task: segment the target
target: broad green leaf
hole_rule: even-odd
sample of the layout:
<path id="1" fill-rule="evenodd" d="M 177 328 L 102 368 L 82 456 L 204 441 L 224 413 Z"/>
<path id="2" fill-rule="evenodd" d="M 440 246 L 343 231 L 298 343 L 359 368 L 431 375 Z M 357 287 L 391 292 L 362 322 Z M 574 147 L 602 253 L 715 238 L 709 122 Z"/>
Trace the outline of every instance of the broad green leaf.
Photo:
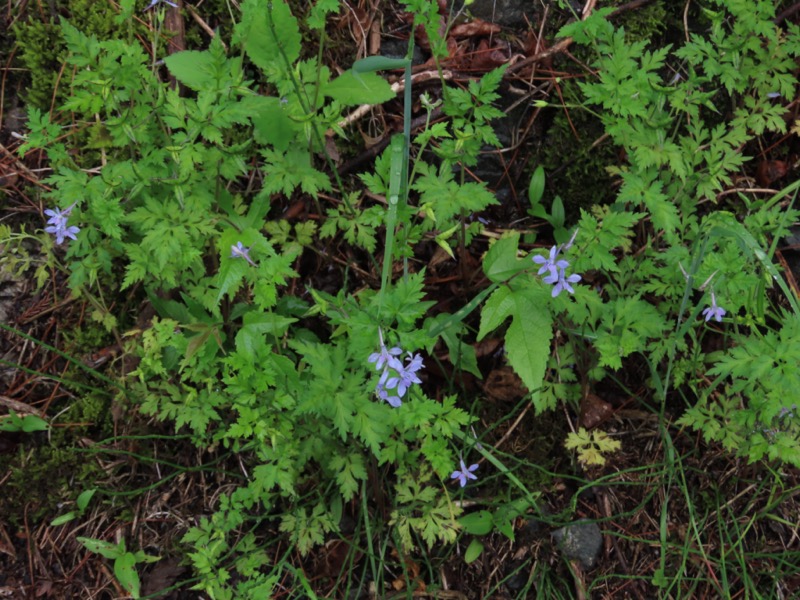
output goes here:
<path id="1" fill-rule="evenodd" d="M 503 322 L 512 312 L 515 304 L 511 298 L 512 293 L 509 287 L 501 286 L 487 299 L 481 312 L 481 321 L 477 340 L 480 341 L 489 333 L 499 327 Z"/>
<path id="2" fill-rule="evenodd" d="M 519 237 L 519 232 L 514 232 L 505 235 L 491 246 L 484 259 L 483 268 L 485 273 L 490 280 L 494 282 L 501 282 L 506 281 L 514 275 L 530 265 L 526 262 L 518 259 L 517 252 Z"/>
<path id="3" fill-rule="evenodd" d="M 180 82 L 196 92 L 213 87 L 213 72 L 215 61 L 210 52 L 206 51 L 183 51 L 165 57 L 164 61 L 171 74 Z"/>
<path id="4" fill-rule="evenodd" d="M 486 535 L 490 533 L 494 526 L 492 514 L 488 511 L 483 510 L 465 515 L 459 518 L 459 522 L 467 533 L 474 535 Z"/>
<path id="5" fill-rule="evenodd" d="M 37 431 L 46 431 L 49 427 L 48 422 L 36 415 L 27 415 L 22 418 L 22 432 L 29 433 Z"/>
<path id="6" fill-rule="evenodd" d="M 129 592 L 134 599 L 140 598 L 140 582 L 138 574 L 135 568 L 136 562 L 136 556 L 132 553 L 126 552 L 114 561 L 114 572 L 117 579 L 124 589 Z"/>
<path id="7" fill-rule="evenodd" d="M 543 167 L 540 164 L 535 170 L 531 178 L 528 191 L 528 196 L 532 209 L 540 205 L 541 199 L 542 199 L 545 187 L 545 172 Z"/>
<path id="8" fill-rule="evenodd" d="M 560 196 L 556 196 L 552 204 L 550 222 L 554 228 L 559 228 L 563 227 L 565 220 L 565 211 L 563 202 Z"/>
<path id="9" fill-rule="evenodd" d="M 547 363 L 550 353 L 550 343 L 552 336 L 552 319 L 546 307 L 534 303 L 529 292 L 521 291 L 512 293 L 510 299 L 513 303 L 512 313 L 513 319 L 505 336 L 507 354 L 509 362 L 531 393 L 534 405 L 539 412 L 543 409 L 538 402 L 540 389 L 545 375 Z"/>
<path id="10" fill-rule="evenodd" d="M 283 316 L 270 312 L 254 312 L 245 314 L 244 323 L 236 336 L 236 346 L 238 350 L 254 353 L 265 343 L 265 339 L 275 340 L 281 337 L 297 319 Z"/>
<path id="11" fill-rule="evenodd" d="M 464 558 L 466 563 L 469 564 L 475 561 L 480 555 L 484 549 L 484 544 L 479 540 L 475 537 L 470 543 L 465 553 Z"/>
<path id="12" fill-rule="evenodd" d="M 509 540 L 514 541 L 513 521 L 509 520 L 501 520 L 495 519 L 495 526 L 499 532 L 506 536 Z"/>
<path id="13" fill-rule="evenodd" d="M 242 44 L 246 54 L 254 64 L 269 74 L 277 70 L 289 69 L 300 57 L 301 39 L 298 23 L 287 4 L 282 0 L 246 0 L 241 5 L 241 20 L 236 27 L 234 42 Z"/>
<path id="14" fill-rule="evenodd" d="M 26 415 L 21 417 L 12 410 L 7 417 L 0 420 L 0 431 L 19 432 L 29 433 L 37 431 L 42 431 L 47 430 L 49 426 L 45 420 L 35 415 Z"/>
<path id="15" fill-rule="evenodd" d="M 273 147 L 279 151 L 286 151 L 296 134 L 296 127 L 277 97 L 253 96 L 243 101 L 251 111 L 251 121 L 254 127 L 254 137 L 257 143 Z"/>
<path id="16" fill-rule="evenodd" d="M 333 80 L 322 86 L 322 92 L 325 96 L 330 97 L 346 105 L 379 104 L 395 97 L 395 93 L 386 80 L 373 73 L 359 73 L 349 70 Z"/>
<path id="17" fill-rule="evenodd" d="M 82 512 L 86 509 L 93 496 L 97 491 L 94 487 L 93 489 L 86 490 L 80 494 L 76 500 L 76 505 L 78 509 Z"/>

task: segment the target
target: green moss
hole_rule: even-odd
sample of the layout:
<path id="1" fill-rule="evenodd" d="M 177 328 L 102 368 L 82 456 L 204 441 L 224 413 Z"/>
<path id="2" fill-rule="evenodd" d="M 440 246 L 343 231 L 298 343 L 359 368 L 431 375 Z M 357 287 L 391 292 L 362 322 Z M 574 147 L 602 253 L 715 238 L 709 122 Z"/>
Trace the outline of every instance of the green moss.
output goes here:
<path id="1" fill-rule="evenodd" d="M 61 71 L 61 57 L 65 48 L 60 32 L 60 27 L 50 22 L 30 21 L 31 22 L 14 25 L 14 34 L 17 39 L 17 58 L 28 72 L 24 96 L 25 103 L 48 111 L 52 103 L 55 85 Z"/>
<path id="2" fill-rule="evenodd" d="M 626 39 L 630 43 L 642 40 L 653 42 L 655 46 L 662 46 L 659 40 L 665 32 L 668 25 L 679 15 L 669 14 L 662 0 L 625 12 L 614 24 L 623 27 L 626 33 Z M 672 9 L 678 8 L 682 10 L 684 4 L 673 3 Z M 625 2 L 617 2 L 621 5 Z"/>
<path id="3" fill-rule="evenodd" d="M 565 109 L 559 109 L 545 134 L 546 140 L 536 162 L 543 166 L 547 174 L 547 189 L 544 202 L 547 207 L 556 195 L 561 197 L 567 212 L 567 223 L 577 220 L 581 208 L 586 209 L 596 204 L 605 204 L 613 201 L 615 194 L 611 179 L 605 167 L 620 163 L 617 148 L 608 143 L 601 143 L 593 148 L 593 144 L 604 135 L 603 124 L 591 114 L 580 109 L 569 109 L 568 117 Z M 566 100 L 570 104 L 569 96 L 574 96 L 574 102 L 580 102 L 579 92 L 574 84 L 566 82 L 563 91 Z"/>
<path id="4" fill-rule="evenodd" d="M 4 515 L 12 525 L 21 525 L 25 514 L 29 526 L 55 517 L 63 512 L 59 507 L 60 503 L 74 499 L 80 492 L 93 486 L 102 471 L 95 461 L 87 460 L 86 454 L 76 451 L 74 447 L 63 446 L 47 443 L 46 434 L 42 433 L 31 437 L 20 445 L 17 456 L 7 466 L 10 471 L 10 478 L 5 482 L 6 493 L 0 495 L 0 514 Z"/>
<path id="5" fill-rule="evenodd" d="M 596 204 L 606 204 L 612 202 L 616 195 L 612 180 L 605 168 L 624 162 L 619 149 L 608 142 L 592 147 L 605 133 L 602 123 L 589 112 L 579 109 L 559 109 L 545 133 L 546 140 L 535 162 L 545 167 L 548 179 L 547 191 L 544 200 L 547 207 L 557 194 L 563 199 L 568 222 L 574 222 L 578 217 L 580 208 L 586 209 Z M 679 18 L 678 14 L 668 12 L 662 0 L 625 12 L 613 20 L 615 25 L 624 27 L 629 42 L 645 39 L 652 42 L 653 47 L 661 46 L 667 26 Z M 561 92 L 566 104 L 580 105 L 584 100 L 575 81 L 565 80 L 561 84 Z M 595 58 L 594 49 L 574 45 L 570 50 L 578 60 L 589 65 Z M 572 70 L 574 62 L 564 62 L 566 68 Z M 622 5 L 624 1 L 620 0 L 611 4 Z"/>

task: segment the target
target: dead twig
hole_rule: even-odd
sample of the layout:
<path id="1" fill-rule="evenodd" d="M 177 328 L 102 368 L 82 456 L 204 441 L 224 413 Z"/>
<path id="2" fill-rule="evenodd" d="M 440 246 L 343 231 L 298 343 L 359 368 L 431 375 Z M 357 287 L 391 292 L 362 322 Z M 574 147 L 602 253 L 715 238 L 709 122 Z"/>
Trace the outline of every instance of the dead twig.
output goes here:
<path id="1" fill-rule="evenodd" d="M 509 66 L 506 72 L 512 73 L 530 65 L 541 62 L 549 58 L 566 50 L 573 43 L 573 38 L 567 37 L 557 43 L 553 46 L 544 51 L 528 57 Z M 585 20 L 591 15 L 597 0 L 587 0 L 582 11 L 581 20 Z"/>

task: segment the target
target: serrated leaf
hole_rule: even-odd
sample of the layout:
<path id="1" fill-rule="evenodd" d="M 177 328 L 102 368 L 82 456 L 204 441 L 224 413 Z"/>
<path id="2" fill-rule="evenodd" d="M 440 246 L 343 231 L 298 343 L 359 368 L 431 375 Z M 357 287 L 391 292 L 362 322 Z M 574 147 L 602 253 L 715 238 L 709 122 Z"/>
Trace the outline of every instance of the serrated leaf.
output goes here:
<path id="1" fill-rule="evenodd" d="M 493 244 L 485 256 L 483 266 L 484 271 L 490 281 L 497 282 L 501 282 L 506 281 L 529 265 L 517 257 L 517 251 L 519 239 L 519 232 L 513 232 L 504 236 Z"/>
<path id="2" fill-rule="evenodd" d="M 295 137 L 297 127 L 289 117 L 284 107 L 277 97 L 252 96 L 243 101 L 250 111 L 250 118 L 254 128 L 253 133 L 257 143 L 267 146 L 271 146 L 281 152 L 286 151 Z"/>
<path id="3" fill-rule="evenodd" d="M 507 287 L 499 287 L 486 301 L 481 312 L 481 321 L 477 341 L 481 340 L 490 332 L 498 328 L 512 312 L 514 305 L 511 295 L 511 290 Z"/>
<path id="4" fill-rule="evenodd" d="M 215 61 L 210 52 L 206 51 L 183 51 L 165 57 L 164 61 L 171 74 L 181 83 L 195 91 L 199 91 L 212 87 L 213 81 L 213 74 Z"/>
<path id="5" fill-rule="evenodd" d="M 513 304 L 512 314 L 513 318 L 505 337 L 507 354 L 509 362 L 531 393 L 534 405 L 538 411 L 544 409 L 538 403 L 539 391 L 542 386 L 550 353 L 550 343 L 552 336 L 552 318 L 546 308 L 539 306 L 524 292 L 515 292 L 511 297 Z"/>
<path id="6" fill-rule="evenodd" d="M 242 44 L 247 55 L 256 65 L 268 74 L 276 69 L 288 68 L 296 62 L 300 56 L 301 38 L 298 23 L 287 4 L 282 0 L 245 0 L 241 6 L 241 20 L 237 25 L 234 40 Z"/>

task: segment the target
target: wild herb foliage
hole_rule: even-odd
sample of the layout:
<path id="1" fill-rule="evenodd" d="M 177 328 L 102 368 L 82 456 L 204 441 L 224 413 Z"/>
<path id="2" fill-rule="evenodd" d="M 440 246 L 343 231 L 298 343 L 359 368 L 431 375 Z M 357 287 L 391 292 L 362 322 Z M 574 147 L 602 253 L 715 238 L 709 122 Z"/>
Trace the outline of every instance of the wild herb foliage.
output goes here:
<path id="1" fill-rule="evenodd" d="M 489 122 L 502 114 L 493 106 L 505 69 L 494 70 L 461 89 L 445 85 L 442 102 L 447 121 L 430 125 L 412 139 L 397 137 L 360 181 L 388 205 L 373 204 L 331 180 L 319 157 L 325 153 L 324 131 L 338 132 L 348 105 L 383 102 L 395 96 L 373 62 L 360 62 L 337 77 L 315 59 L 302 57 L 301 24 L 282 0 L 244 0 L 229 52 L 216 37 L 207 50 L 167 55 L 163 64 L 186 93 L 159 80 L 157 67 L 138 45 L 93 39 L 63 22 L 70 64 L 77 74 L 65 106 L 89 132 L 99 169 L 79 169 L 56 121 L 33 109 L 26 149 L 45 148 L 54 168 L 49 229 L 66 251 L 72 289 L 80 294 L 143 290 L 158 313 L 135 348 L 141 358 L 132 387 L 143 412 L 189 432 L 196 446 L 238 452 L 247 468 L 240 487 L 220 497 L 217 509 L 184 536 L 202 590 L 213 598 L 263 598 L 282 579 L 259 544 L 267 523 L 273 520 L 303 554 L 336 532 L 348 505 L 382 485 L 390 487 L 390 525 L 403 547 L 455 540 L 460 510 L 449 493 L 482 474 L 464 453 L 473 448 L 493 459 L 463 432 L 473 420 L 454 396 L 430 398 L 423 365 L 441 339 L 456 366 L 481 376 L 465 318 L 479 308 L 478 340 L 501 330 L 508 361 L 526 385 L 537 412 L 579 399 L 586 387 L 612 376 L 636 354 L 649 364 L 649 384 L 663 403 L 675 387 L 691 406 L 681 421 L 755 460 L 764 456 L 799 464 L 796 407 L 785 405 L 786 392 L 796 388 L 797 304 L 774 310 L 773 283 L 783 284 L 767 250 L 799 215 L 776 198 L 749 202 L 745 217 L 705 210 L 746 160 L 739 148 L 756 135 L 785 128 L 779 97 L 791 93 L 793 58 L 800 54 L 800 31 L 778 32 L 766 2 L 719 3 L 704 32 L 695 32 L 683 47 L 649 50 L 604 20 L 605 9 L 561 32 L 596 48 L 598 77 L 581 85 L 588 106 L 598 107 L 608 134 L 627 153 L 628 165 L 611 167 L 622 183 L 615 204 L 584 211 L 571 227 L 557 204 L 548 216 L 558 245 L 529 254 L 520 250 L 520 234 L 511 231 L 493 243 L 482 262 L 489 286 L 453 314 L 435 313 L 424 292 L 424 270 L 393 277 L 394 261 L 413 257 L 420 242 L 433 241 L 453 255 L 452 242 L 465 246 L 480 232 L 480 222 L 467 218 L 497 201 L 489 189 L 465 176 L 483 148 L 500 144 Z M 336 235 L 374 255 L 383 230 L 386 239 L 381 290 L 328 293 L 307 286 L 308 296 L 284 295 L 303 250 Z M 342 198 L 321 223 L 290 223 L 269 217 L 273 197 L 303 194 L 317 200 L 321 191 Z M 617 444 L 601 432 L 581 433 L 569 442 L 585 461 L 599 463 Z M 304 27 L 319 31 L 339 3 L 323 1 L 310 10 Z M 436 2 L 408 2 L 419 24 L 436 11 Z M 725 334 L 726 350 L 705 354 L 704 337 Z M 545 176 L 538 171 L 529 191 L 534 205 L 540 199 Z M 434 50 L 443 50 L 436 28 L 428 27 Z M 114 316 L 99 315 L 110 328 Z"/>
<path id="2" fill-rule="evenodd" d="M 424 363 L 419 351 L 431 353 L 438 339 L 423 322 L 432 304 L 423 298 L 424 273 L 408 273 L 379 291 L 332 295 L 311 289 L 312 303 L 280 292 L 296 276 L 295 260 L 316 235 L 316 224 L 269 220 L 272 196 L 302 193 L 314 197 L 333 186 L 315 155 L 324 151 L 323 131 L 338 131 L 347 105 L 381 102 L 395 95 L 384 79 L 372 72 L 354 69 L 335 77 L 314 59 L 301 59 L 300 25 L 285 2 L 249 0 L 242 4 L 242 21 L 235 27 L 232 52 L 216 37 L 207 50 L 167 55 L 163 64 L 187 92 L 161 82 L 151 60 L 138 45 L 87 37 L 64 20 L 69 65 L 78 68 L 70 96 L 63 107 L 88 126 L 102 167 L 89 172 L 76 167 L 58 125 L 34 109 L 25 150 L 45 147 L 56 173 L 48 180 L 57 208 L 49 212 L 49 229 L 65 247 L 71 286 L 78 293 L 108 293 L 107 286 L 145 291 L 158 314 L 137 345 L 140 358 L 132 393 L 141 398 L 140 410 L 190 433 L 199 448 L 222 447 L 241 454 L 249 466 L 247 479 L 232 493 L 222 496 L 217 512 L 185 535 L 203 591 L 217 598 L 263 597 L 275 582 L 252 535 L 236 536 L 241 528 L 278 518 L 282 529 L 303 554 L 338 529 L 345 504 L 367 489 L 370 471 L 382 470 L 394 487 L 391 521 L 403 546 L 455 540 L 459 512 L 446 487 L 457 464 L 454 441 L 472 419 L 451 396 L 432 401 L 420 386 Z M 443 222 L 453 234 L 466 210 L 480 210 L 495 199 L 484 187 L 469 183 L 463 191 L 453 180 L 453 162 L 434 172 L 419 164 L 432 186 L 450 191 L 419 219 L 409 206 L 400 219 L 398 256 L 408 255 L 412 243 Z M 376 230 L 385 223 L 387 211 L 379 206 L 356 210 L 349 196 L 331 212 L 322 235 L 345 229 L 353 242 L 374 250 Z M 493 134 L 486 128 L 500 71 L 475 87 L 475 115 L 462 115 L 457 127 L 472 127 L 469 161 Z M 367 359 L 383 344 L 402 348 L 380 372 Z M 365 179 L 382 195 L 389 192 L 389 164 L 381 159 L 375 175 Z M 256 83 L 245 76 L 246 61 L 255 66 L 270 95 L 256 93 Z M 333 7 L 322 3 L 311 13 L 307 25 L 318 28 Z M 457 322 L 441 330 L 448 343 L 459 347 Z M 248 188 L 246 178 L 253 163 L 259 164 L 259 185 Z"/>
<path id="3" fill-rule="evenodd" d="M 622 183 L 616 202 L 598 219 L 584 213 L 576 245 L 611 218 L 619 225 L 608 224 L 609 238 L 596 233 L 589 253 L 580 253 L 574 264 L 578 271 L 597 269 L 602 275 L 607 302 L 601 309 L 596 299 L 568 310 L 571 323 L 593 343 L 592 378 L 622 366 L 621 360 L 633 352 L 642 352 L 650 364 L 653 389 L 664 399 L 671 384 L 680 385 L 691 407 L 681 421 L 754 461 L 765 455 L 800 465 L 793 412 L 784 395 L 794 376 L 781 366 L 795 361 L 793 345 L 774 343 L 797 317 L 797 304 L 769 254 L 799 215 L 792 202 L 779 202 L 790 190 L 771 199 L 751 201 L 742 193 L 739 200 L 748 207 L 742 220 L 722 209 L 708 215 L 705 208 L 747 160 L 740 147 L 759 134 L 786 131 L 785 110 L 781 98 L 795 96 L 795 59 L 800 53 L 800 30 L 790 24 L 785 32 L 774 26 L 774 3 L 744 0 L 737 2 L 714 2 L 715 8 L 703 10 L 708 21 L 679 48 L 648 50 L 644 42 L 628 43 L 624 32 L 605 21 L 605 9 L 560 31 L 596 48 L 598 78 L 580 85 L 588 104 L 597 106 L 608 135 L 627 152 L 628 165 L 613 168 Z M 655 235 L 648 238 L 636 256 L 623 255 L 617 260 L 605 250 L 643 217 L 652 225 Z M 703 337 L 723 333 L 731 350 L 704 355 Z M 773 287 L 776 281 L 785 296 L 776 298 Z M 773 368 L 769 377 L 760 377 L 768 364 Z M 700 315 L 708 326 L 696 327 Z M 777 300 L 784 308 L 769 308 Z M 760 361 L 746 359 L 758 354 Z"/>

